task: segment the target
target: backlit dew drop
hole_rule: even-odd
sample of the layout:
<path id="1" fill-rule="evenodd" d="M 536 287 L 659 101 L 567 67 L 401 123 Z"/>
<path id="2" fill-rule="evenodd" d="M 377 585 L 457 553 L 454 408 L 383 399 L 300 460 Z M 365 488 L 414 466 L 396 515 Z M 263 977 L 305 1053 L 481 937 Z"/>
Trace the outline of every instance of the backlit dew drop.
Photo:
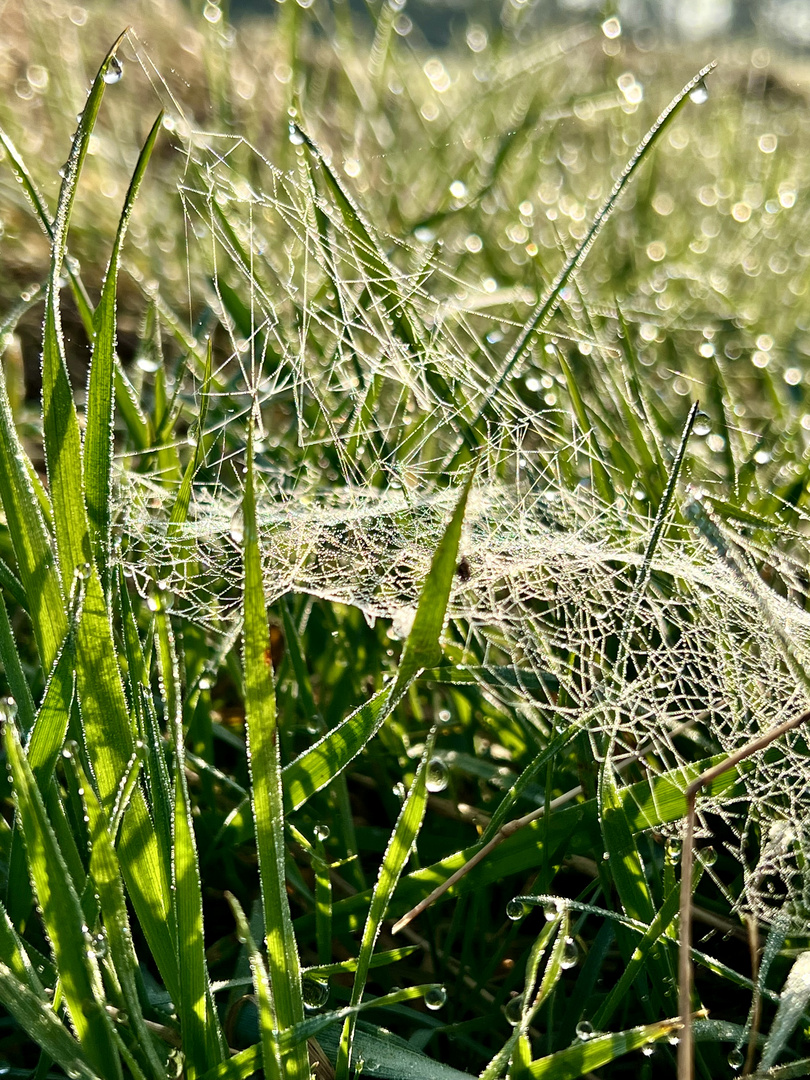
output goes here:
<path id="1" fill-rule="evenodd" d="M 729 1054 L 727 1060 L 731 1069 L 738 1071 L 742 1066 L 744 1062 L 744 1056 L 739 1048 L 734 1048 Z"/>
<path id="2" fill-rule="evenodd" d="M 434 757 L 429 760 L 427 765 L 425 782 L 427 791 L 431 793 L 437 793 L 442 791 L 447 787 L 449 772 L 447 765 L 440 757 Z"/>
<path id="3" fill-rule="evenodd" d="M 506 914 L 509 919 L 513 921 L 517 921 L 521 919 L 527 914 L 528 910 L 527 905 L 521 900 L 516 898 L 509 901 L 506 907 Z"/>
<path id="4" fill-rule="evenodd" d="M 703 866 L 708 867 L 713 866 L 717 860 L 717 852 L 713 847 L 709 846 L 700 850 L 698 857 Z"/>
<path id="5" fill-rule="evenodd" d="M 436 986 L 427 991 L 424 999 L 426 1007 L 433 1011 L 440 1009 L 446 1003 L 447 997 L 447 992 L 445 986 Z"/>
<path id="6" fill-rule="evenodd" d="M 327 983 L 320 980 L 305 976 L 302 980 L 302 995 L 305 1007 L 309 1010 L 316 1010 L 322 1008 L 328 999 L 329 995 L 329 987 Z"/>
<path id="7" fill-rule="evenodd" d="M 553 901 L 543 905 L 543 913 L 544 917 L 547 922 L 552 922 L 560 915 L 560 907 L 556 901 Z"/>
<path id="8" fill-rule="evenodd" d="M 113 84 L 119 82 L 123 76 L 123 66 L 116 56 L 112 56 L 107 69 L 103 76 L 103 81 L 107 84 Z"/>
<path id="9" fill-rule="evenodd" d="M 506 1003 L 504 1011 L 507 1020 L 511 1025 L 515 1026 L 520 1022 L 523 1009 L 523 995 L 519 995 L 512 998 Z"/>
<path id="10" fill-rule="evenodd" d="M 561 962 L 561 967 L 566 970 L 575 966 L 579 959 L 579 949 L 573 938 L 567 937 L 565 940 Z"/>
<path id="11" fill-rule="evenodd" d="M 709 97 L 709 92 L 705 82 L 702 78 L 690 93 L 690 100 L 696 104 L 700 105 L 706 102 Z"/>
<path id="12" fill-rule="evenodd" d="M 693 430 L 696 436 L 701 437 L 708 435 L 711 431 L 711 418 L 704 412 L 701 411 L 696 414 Z"/>
<path id="13" fill-rule="evenodd" d="M 324 842 L 330 837 L 330 830 L 328 826 L 324 824 L 317 824 L 314 829 L 314 835 L 317 840 Z"/>
<path id="14" fill-rule="evenodd" d="M 669 837 L 666 842 L 665 853 L 667 861 L 671 864 L 676 864 L 680 862 L 682 849 L 682 842 L 679 838 L 673 837 Z"/>
<path id="15" fill-rule="evenodd" d="M 304 141 L 303 135 L 298 128 L 297 125 L 291 122 L 289 126 L 289 140 L 292 145 L 303 145 Z"/>
<path id="16" fill-rule="evenodd" d="M 577 1038 L 582 1041 L 586 1041 L 592 1037 L 594 1033 L 593 1025 L 590 1022 L 582 1020 L 577 1025 L 575 1031 Z"/>
<path id="17" fill-rule="evenodd" d="M 649 1058 L 653 1056 L 656 1048 L 654 1044 L 650 1043 L 642 1047 L 641 1050 L 642 1055 Z"/>
<path id="18" fill-rule="evenodd" d="M 235 543 L 240 544 L 244 541 L 244 536 L 242 509 L 240 505 L 234 513 L 231 519 L 229 529 L 229 534 L 231 538 Z"/>

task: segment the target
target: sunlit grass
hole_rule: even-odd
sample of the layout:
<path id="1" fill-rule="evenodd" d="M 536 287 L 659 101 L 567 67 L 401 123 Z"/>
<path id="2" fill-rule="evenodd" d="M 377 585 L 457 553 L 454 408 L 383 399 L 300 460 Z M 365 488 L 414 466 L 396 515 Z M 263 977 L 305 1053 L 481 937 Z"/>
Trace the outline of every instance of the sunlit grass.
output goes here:
<path id="1" fill-rule="evenodd" d="M 197 16 L 135 8 L 130 31 L 110 50 L 110 13 L 54 4 L 10 19 L 1 57 L 0 271 L 3 377 L 0 381 L 0 628 L 6 761 L 12 783 L 0 820 L 0 1057 L 16 1076 L 235 1078 L 357 1074 L 435 1078 L 675 1075 L 678 1037 L 677 898 L 687 786 L 702 774 L 691 920 L 715 936 L 694 939 L 697 1075 L 737 1075 L 743 1063 L 803 1054 L 801 955 L 776 1013 L 772 1004 L 808 934 L 807 746 L 794 719 L 806 711 L 810 645 L 807 614 L 808 378 L 805 73 L 756 45 L 724 50 L 704 85 L 699 74 L 715 57 L 644 51 L 596 24 L 538 41 L 468 25 L 441 55 L 400 34 L 387 6 L 367 42 L 346 7 L 318 3 L 235 32 L 212 4 Z M 785 736 L 750 759 L 743 747 L 780 723 Z M 742 942 L 765 947 L 758 972 Z"/>

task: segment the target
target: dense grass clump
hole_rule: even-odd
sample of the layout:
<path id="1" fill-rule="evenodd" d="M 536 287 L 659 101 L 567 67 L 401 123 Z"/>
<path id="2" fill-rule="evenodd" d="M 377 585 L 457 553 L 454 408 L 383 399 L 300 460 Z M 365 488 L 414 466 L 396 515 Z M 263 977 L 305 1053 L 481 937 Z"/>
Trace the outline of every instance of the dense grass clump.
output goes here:
<path id="1" fill-rule="evenodd" d="M 110 47 L 109 10 L 57 4 L 11 13 L 0 57 L 0 243 L 0 590 L 3 751 L 10 784 L 0 794 L 0 1067 L 15 1077 L 336 1077 L 438 1078 L 807 1075 L 802 1028 L 807 1000 L 810 624 L 807 601 L 808 375 L 805 73 L 755 44 L 686 60 L 628 39 L 615 16 L 536 42 L 513 4 L 489 24 L 467 22 L 445 51 L 429 50 L 397 3 L 375 8 L 369 39 L 347 3 L 285 4 L 274 19 L 233 29 L 221 8 L 132 7 L 132 26 Z"/>

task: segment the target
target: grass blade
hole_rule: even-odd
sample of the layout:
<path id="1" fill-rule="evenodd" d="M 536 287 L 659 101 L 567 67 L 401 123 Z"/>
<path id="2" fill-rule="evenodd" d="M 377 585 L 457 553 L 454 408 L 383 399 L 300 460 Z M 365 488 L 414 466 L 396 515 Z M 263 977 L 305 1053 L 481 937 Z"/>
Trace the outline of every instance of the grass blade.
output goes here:
<path id="1" fill-rule="evenodd" d="M 123 1079 L 120 1059 L 114 1042 L 111 1022 L 104 1008 L 100 973 L 96 956 L 87 946 L 84 934 L 84 917 L 79 899 L 46 813 L 43 799 L 24 754 L 13 724 L 6 722 L 5 727 L 5 747 L 13 778 L 16 807 L 25 843 L 29 869 L 45 928 L 52 946 L 57 970 L 72 1024 L 89 1063 L 107 1080 Z"/>
<path id="2" fill-rule="evenodd" d="M 351 1006 L 360 1005 L 368 975 L 372 953 L 397 884 L 421 828 L 427 804 L 426 776 L 427 764 L 431 754 L 435 733 L 431 731 L 417 772 L 392 833 L 381 864 L 377 880 L 371 895 L 350 1001 Z M 353 1014 L 344 1021 L 336 1066 L 336 1080 L 347 1080 L 352 1056 L 352 1045 L 356 1019 Z"/>
<path id="3" fill-rule="evenodd" d="M 69 590 L 75 572 L 92 558 L 83 486 L 81 442 L 78 419 L 67 369 L 60 309 L 60 278 L 67 248 L 67 234 L 79 178 L 105 89 L 105 77 L 115 59 L 115 53 L 123 38 L 123 33 L 115 42 L 99 68 L 81 115 L 64 173 L 55 217 L 42 344 L 42 405 L 44 445 L 62 580 L 65 591 Z"/>
<path id="4" fill-rule="evenodd" d="M 88 390 L 86 426 L 84 440 L 84 477 L 89 527 L 93 552 L 100 570 L 105 573 L 109 555 L 110 505 L 110 482 L 113 446 L 114 384 L 114 360 L 117 341 L 116 297 L 122 247 L 131 215 L 163 118 L 162 110 L 151 129 L 138 158 L 125 199 L 99 302 L 94 315 L 94 334 Z"/>
<path id="5" fill-rule="evenodd" d="M 251 426 L 247 451 L 247 471 L 243 504 L 244 552 L 244 624 L 243 637 L 246 721 L 254 823 L 257 845 L 269 967 L 278 1029 L 280 1033 L 304 1020 L 299 957 L 286 890 L 284 818 L 278 732 L 271 653 L 256 515 L 255 472 L 253 458 L 253 435 Z M 285 1076 L 295 1080 L 309 1080 L 309 1064 L 305 1048 L 299 1046 L 288 1055 L 282 1074 L 268 1067 L 268 1076 Z"/>
<path id="6" fill-rule="evenodd" d="M 620 1032 L 597 1036 L 554 1054 L 534 1061 L 526 1068 L 512 1074 L 515 1080 L 573 1080 L 607 1064 L 621 1056 L 639 1049 L 678 1031 L 680 1027 L 679 1020 L 666 1020 Z"/>

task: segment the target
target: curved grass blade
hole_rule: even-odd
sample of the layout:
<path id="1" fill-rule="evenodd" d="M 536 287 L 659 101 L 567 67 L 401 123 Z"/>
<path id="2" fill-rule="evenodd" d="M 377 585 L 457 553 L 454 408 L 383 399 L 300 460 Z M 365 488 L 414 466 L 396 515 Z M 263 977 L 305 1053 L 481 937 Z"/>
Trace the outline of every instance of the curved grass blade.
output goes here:
<path id="1" fill-rule="evenodd" d="M 237 926 L 237 937 L 247 947 L 254 989 L 257 998 L 262 1057 L 264 1063 L 272 1062 L 272 1065 L 266 1064 L 264 1070 L 267 1075 L 283 1076 L 283 1066 L 278 1036 L 278 1028 L 269 977 L 260 951 L 253 938 L 248 920 L 234 895 L 226 891 L 225 897 L 231 907 Z M 213 1075 L 222 1075 L 214 1069 Z"/>
<path id="2" fill-rule="evenodd" d="M 28 864 L 44 926 L 50 940 L 61 985 L 72 1023 L 87 1061 L 107 1080 L 123 1080 L 123 1072 L 113 1036 L 112 1023 L 104 1007 L 104 998 L 97 958 L 85 940 L 83 910 L 47 815 L 42 797 L 24 754 L 13 723 L 6 722 L 5 727 L 5 747 L 13 778 L 16 808 L 25 844 Z"/>
<path id="3" fill-rule="evenodd" d="M 110 516 L 110 480 L 113 446 L 114 386 L 114 361 L 117 339 L 116 294 L 122 247 L 131 215 L 163 118 L 161 110 L 151 129 L 138 158 L 125 199 L 99 302 L 94 314 L 94 331 L 88 391 L 86 425 L 84 440 L 84 478 L 91 543 L 97 563 L 104 576 L 109 556 Z"/>
<path id="4" fill-rule="evenodd" d="M 360 1004 L 367 979 L 374 947 L 399 879 L 421 828 L 427 804 L 426 771 L 436 732 L 432 731 L 429 736 L 415 777 L 389 840 L 371 896 L 350 1001 L 352 1007 Z M 348 1080 L 356 1018 L 352 1016 L 346 1018 L 341 1036 L 336 1067 L 336 1080 Z"/>
<path id="5" fill-rule="evenodd" d="M 680 1030 L 681 1024 L 677 1019 L 658 1022 L 624 1031 L 597 1036 L 549 1056 L 534 1061 L 525 1068 L 511 1073 L 513 1080 L 574 1080 L 608 1064 L 623 1055 L 632 1052 L 670 1035 Z"/>
<path id="6" fill-rule="evenodd" d="M 68 592 L 75 572 L 92 558 L 88 521 L 83 488 L 81 440 L 78 419 L 66 363 L 59 296 L 61 287 L 60 278 L 67 248 L 67 235 L 78 182 L 105 89 L 105 77 L 115 59 L 115 53 L 123 38 L 123 33 L 115 42 L 103 61 L 95 78 L 80 118 L 64 173 L 54 223 L 50 270 L 47 290 L 42 347 L 42 405 L 44 446 L 63 589 Z"/>
<path id="7" fill-rule="evenodd" d="M 528 352 L 532 336 L 544 329 L 559 305 L 562 293 L 569 281 L 585 261 L 601 230 L 613 212 L 621 195 L 646 157 L 685 103 L 691 93 L 714 69 L 716 62 L 712 62 L 700 70 L 678 93 L 660 115 L 644 137 L 619 177 L 605 202 L 596 215 L 585 237 L 554 280 L 547 293 L 524 325 L 508 353 L 503 367 L 492 383 L 488 394 L 471 426 L 473 433 L 477 432 L 480 424 L 489 417 L 493 403 L 517 365 Z M 452 471 L 464 454 L 463 448 L 454 453 L 448 468 Z"/>
<path id="8" fill-rule="evenodd" d="M 17 433 L 8 398 L 4 375 L 0 366 L 0 496 L 34 633 L 41 664 L 45 671 L 50 670 L 65 638 L 68 626 L 64 597 L 52 544 L 30 475 L 28 458 Z"/>
<path id="9" fill-rule="evenodd" d="M 286 889 L 284 815 L 275 692 L 256 514 L 255 470 L 253 458 L 253 429 L 250 425 L 247 452 L 247 469 L 243 507 L 244 549 L 244 623 L 243 636 L 246 722 L 253 816 L 257 845 L 269 968 L 279 1034 L 303 1020 L 300 963 Z M 293 1080 L 309 1080 L 309 1064 L 305 1047 L 298 1047 L 288 1055 L 282 1075 L 268 1069 L 269 1076 L 283 1075 Z"/>
<path id="10" fill-rule="evenodd" d="M 89 1064 L 77 1042 L 61 1022 L 54 1010 L 27 985 L 18 979 L 7 965 L 0 960 L 0 1001 L 8 1012 L 35 1043 L 67 1072 L 79 1080 L 105 1080 L 104 1075 L 99 1073 Z"/>
<path id="11" fill-rule="evenodd" d="M 15 174 L 31 204 L 45 234 L 53 241 L 53 225 L 45 202 L 16 147 L 7 134 L 0 129 L 0 144 L 4 149 Z M 83 283 L 78 276 L 72 260 L 68 259 L 66 266 L 73 294 L 88 340 L 92 342 L 93 330 L 93 308 Z"/>

